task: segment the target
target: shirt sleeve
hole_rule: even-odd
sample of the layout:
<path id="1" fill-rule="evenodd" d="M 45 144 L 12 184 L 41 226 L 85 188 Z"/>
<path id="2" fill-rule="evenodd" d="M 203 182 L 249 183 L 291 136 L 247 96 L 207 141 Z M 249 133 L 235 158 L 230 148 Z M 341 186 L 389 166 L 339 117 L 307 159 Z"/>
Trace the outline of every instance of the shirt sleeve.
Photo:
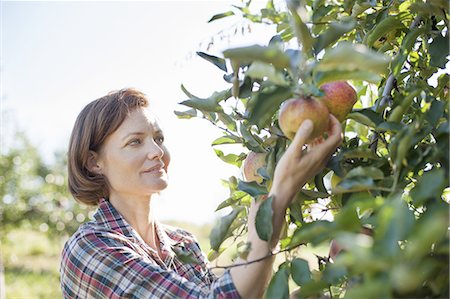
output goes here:
<path id="1" fill-rule="evenodd" d="M 122 241 L 100 233 L 92 232 L 75 239 L 67 244 L 63 252 L 61 267 L 61 285 L 64 298 L 88 298 L 92 297 L 99 298 L 240 298 L 233 282 L 230 274 L 227 270 L 221 277 L 214 280 L 209 286 L 196 284 L 179 275 L 174 271 L 162 268 L 151 260 L 145 258 Z"/>

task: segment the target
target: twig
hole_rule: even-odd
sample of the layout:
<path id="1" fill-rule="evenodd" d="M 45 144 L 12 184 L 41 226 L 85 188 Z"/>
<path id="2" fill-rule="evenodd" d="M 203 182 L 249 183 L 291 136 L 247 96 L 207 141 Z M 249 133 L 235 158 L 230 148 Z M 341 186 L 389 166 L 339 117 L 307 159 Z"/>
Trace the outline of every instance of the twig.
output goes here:
<path id="1" fill-rule="evenodd" d="M 218 269 L 228 269 L 237 267 L 242 266 L 246 266 L 254 263 L 259 262 L 266 259 L 281 253 L 288 251 L 290 251 L 301 246 L 301 245 L 305 245 L 305 243 L 301 243 L 295 246 L 286 248 L 282 250 L 280 250 L 276 252 L 269 252 L 269 254 L 257 259 L 245 262 L 233 264 L 234 265 L 220 266 L 216 266 L 208 268 L 211 270 Z"/>

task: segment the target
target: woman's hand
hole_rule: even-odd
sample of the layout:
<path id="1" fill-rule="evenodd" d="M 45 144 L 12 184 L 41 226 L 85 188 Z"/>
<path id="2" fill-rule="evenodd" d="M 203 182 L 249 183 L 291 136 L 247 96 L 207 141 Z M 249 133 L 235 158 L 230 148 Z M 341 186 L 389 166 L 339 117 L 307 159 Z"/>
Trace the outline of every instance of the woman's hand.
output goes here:
<path id="1" fill-rule="evenodd" d="M 330 125 L 327 139 L 320 138 L 307 145 L 307 149 L 303 149 L 309 137 L 313 130 L 313 123 L 309 120 L 304 121 L 298 130 L 292 142 L 278 163 L 274 173 L 274 178 L 271 190 L 272 194 L 283 195 L 277 200 L 282 200 L 285 208 L 289 205 L 290 201 L 298 190 L 305 184 L 307 180 L 319 173 L 325 166 L 331 156 L 342 141 L 342 131 L 341 124 L 334 116 L 330 114 Z"/>

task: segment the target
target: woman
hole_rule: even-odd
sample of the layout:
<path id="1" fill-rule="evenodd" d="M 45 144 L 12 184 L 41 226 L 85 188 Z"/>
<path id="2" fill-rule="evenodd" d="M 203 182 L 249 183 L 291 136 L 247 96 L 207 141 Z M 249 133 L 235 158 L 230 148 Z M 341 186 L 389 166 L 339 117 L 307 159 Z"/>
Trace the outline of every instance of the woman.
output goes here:
<path id="1" fill-rule="evenodd" d="M 163 190 L 167 185 L 167 169 L 171 158 L 164 144 L 164 136 L 155 119 L 148 110 L 148 102 L 144 94 L 134 89 L 124 89 L 107 95 L 88 104 L 78 116 L 71 136 L 68 154 L 69 188 L 74 197 L 80 202 L 99 206 L 93 221 L 83 224 L 67 242 L 62 253 L 61 271 L 61 287 L 65 298 L 253 298 L 261 297 L 272 271 L 273 257 L 242 266 L 233 267 L 225 272 L 221 277 L 217 277 L 208 269 L 206 260 L 193 236 L 185 231 L 160 224 L 152 213 L 151 203 L 153 195 Z M 254 224 L 258 204 L 253 202 L 249 215 L 248 226 L 249 230 L 248 237 L 252 249 L 248 256 L 247 261 L 257 260 L 268 255 L 277 243 L 286 210 L 299 187 L 323 168 L 326 161 L 340 143 L 342 138 L 340 124 L 334 117 L 330 116 L 332 125 L 327 140 L 315 143 L 314 150 L 302 151 L 302 147 L 312 131 L 312 121 L 305 121 L 299 129 L 293 141 L 277 165 L 270 195 L 274 197 L 273 206 L 273 236 L 269 243 L 258 238 Z M 178 250 L 191 254 L 197 262 L 185 264 L 174 254 Z"/>

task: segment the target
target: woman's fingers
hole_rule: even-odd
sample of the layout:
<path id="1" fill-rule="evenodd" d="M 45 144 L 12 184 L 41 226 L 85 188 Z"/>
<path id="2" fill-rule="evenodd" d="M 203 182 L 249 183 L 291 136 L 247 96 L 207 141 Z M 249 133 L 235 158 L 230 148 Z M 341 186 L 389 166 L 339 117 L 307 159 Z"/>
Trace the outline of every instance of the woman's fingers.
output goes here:
<path id="1" fill-rule="evenodd" d="M 313 130 L 313 123 L 310 119 L 306 119 L 301 125 L 297 131 L 292 142 L 289 148 L 293 148 L 293 150 L 301 154 L 301 150 L 310 136 Z"/>

